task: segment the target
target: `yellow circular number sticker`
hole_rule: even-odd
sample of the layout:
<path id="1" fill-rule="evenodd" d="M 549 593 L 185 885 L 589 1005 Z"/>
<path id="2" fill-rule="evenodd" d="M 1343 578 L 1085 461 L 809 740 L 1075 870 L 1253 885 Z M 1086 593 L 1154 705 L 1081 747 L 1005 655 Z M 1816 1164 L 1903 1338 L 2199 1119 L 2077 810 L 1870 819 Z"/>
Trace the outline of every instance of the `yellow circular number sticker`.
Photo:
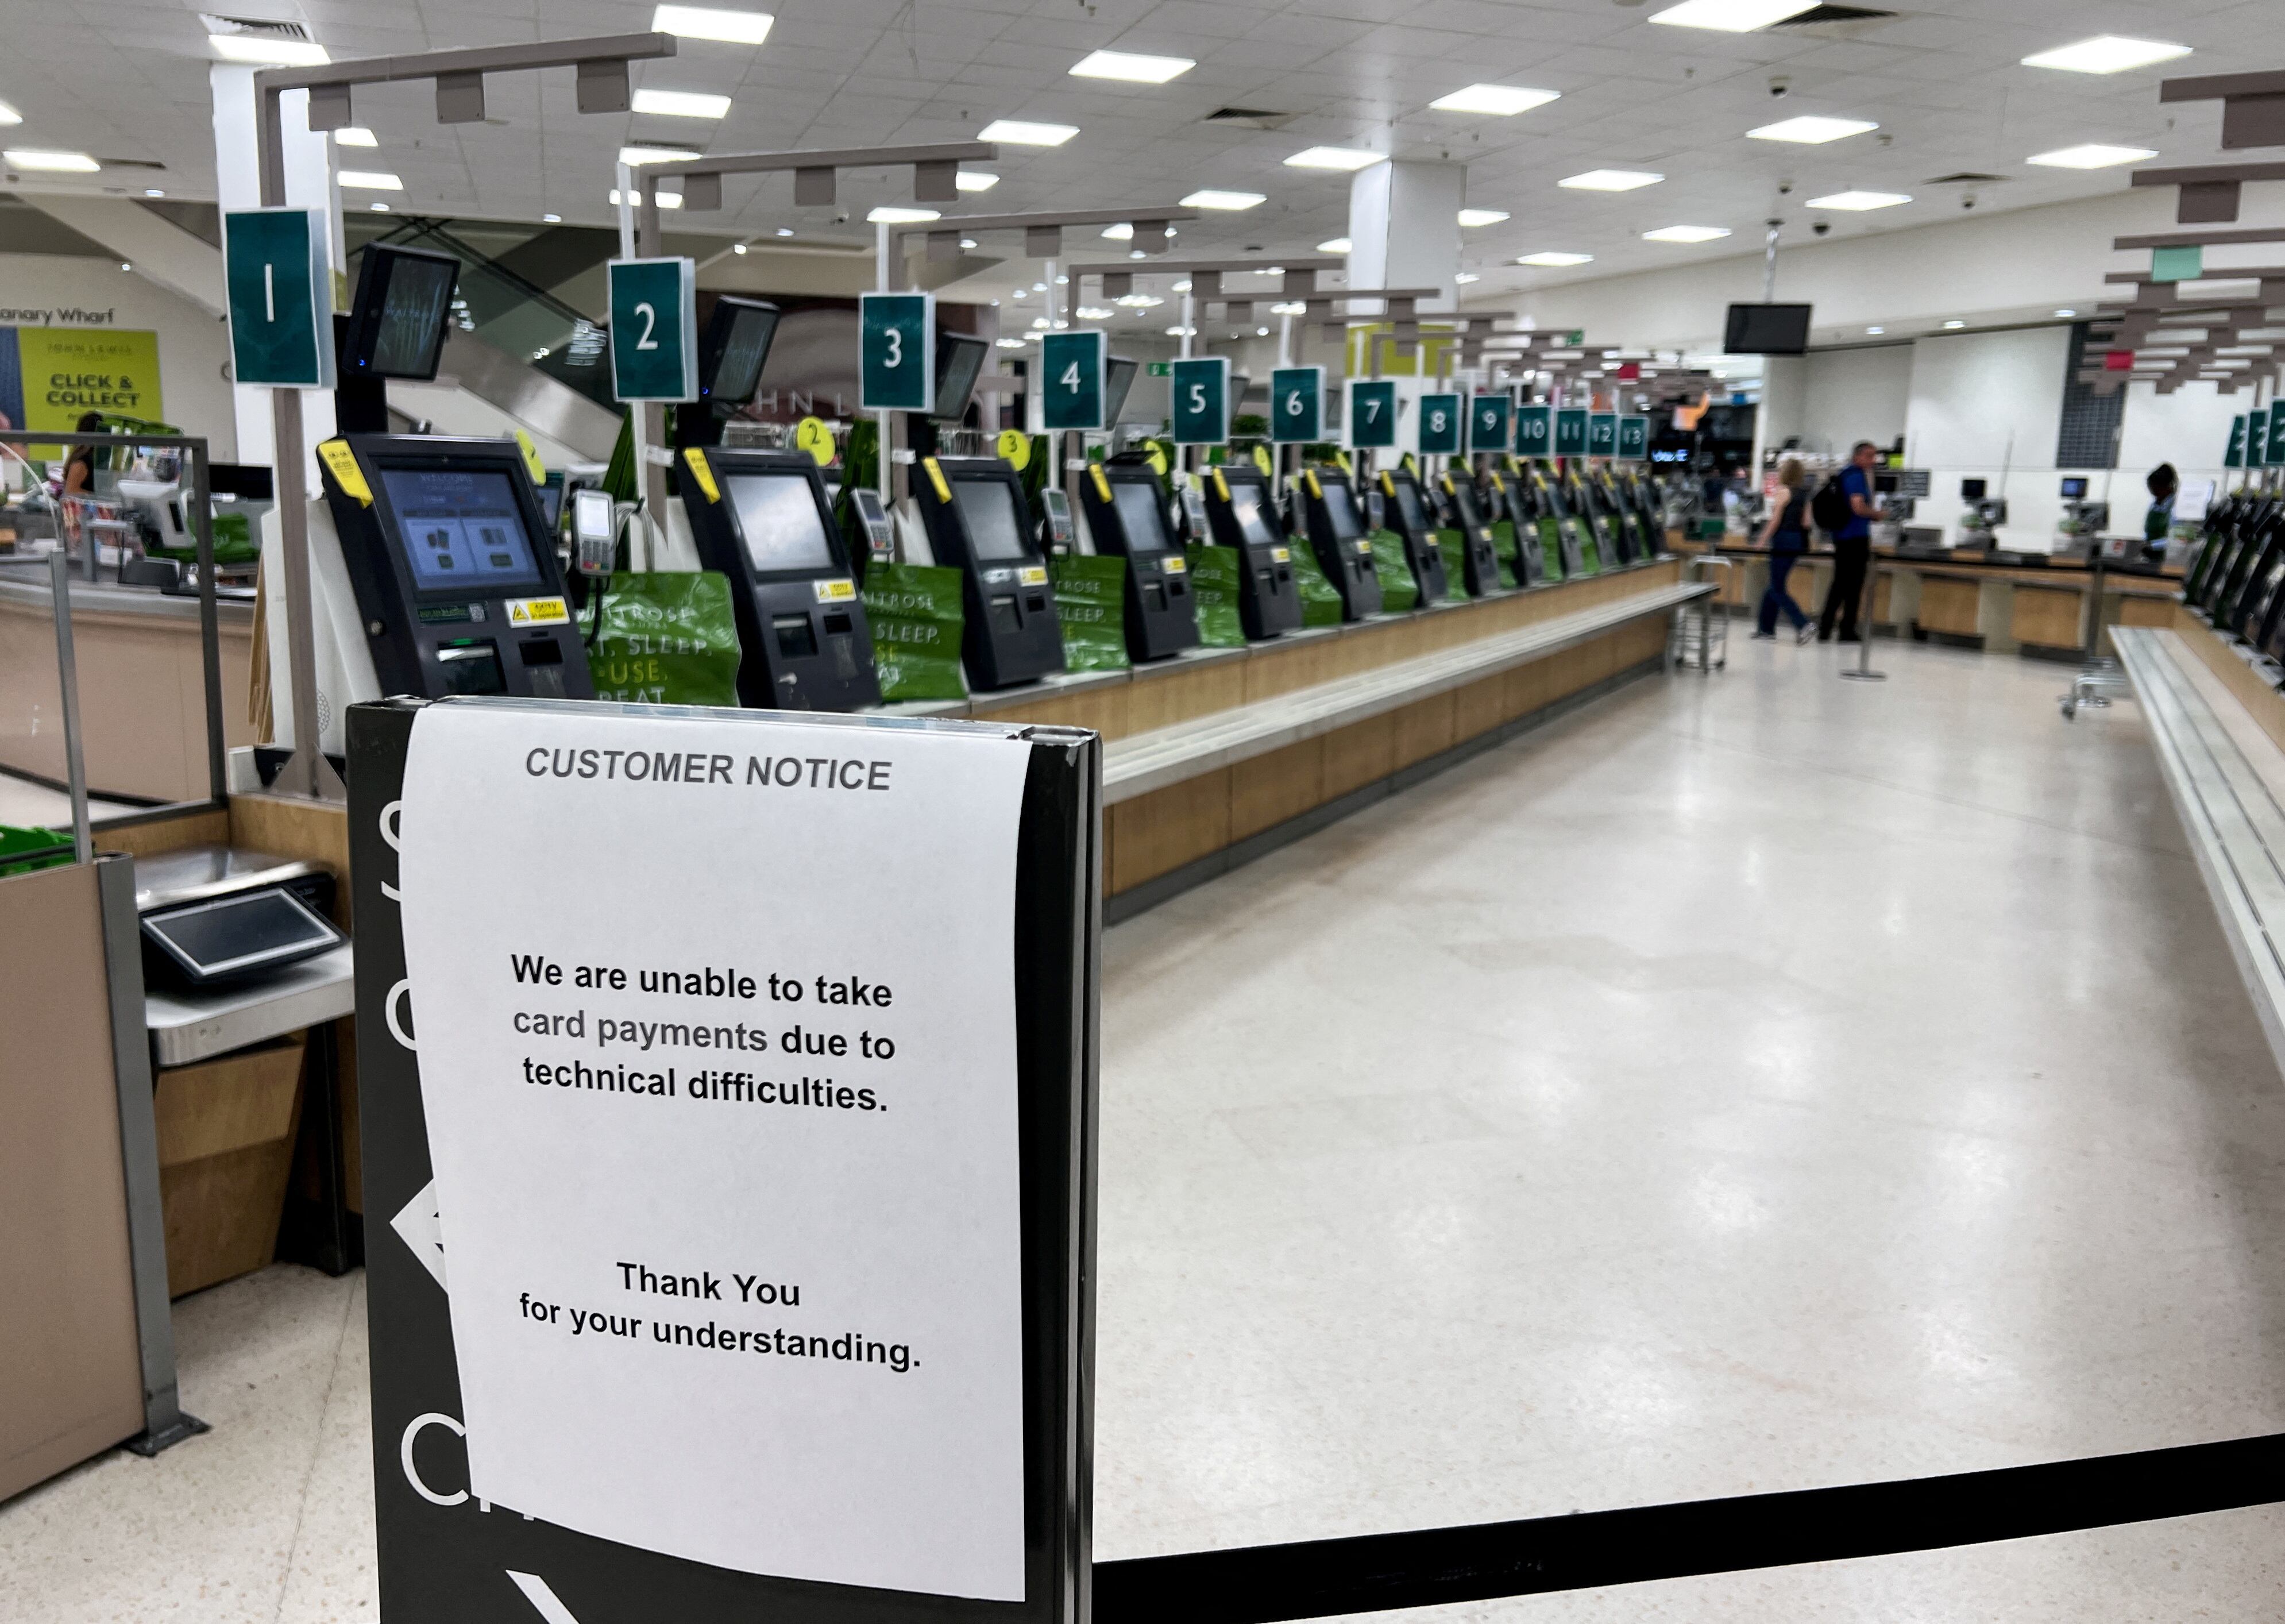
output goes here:
<path id="1" fill-rule="evenodd" d="M 797 426 L 795 442 L 797 448 L 811 456 L 821 467 L 829 465 L 834 459 L 836 448 L 832 431 L 824 420 L 813 416 L 803 419 Z"/>
<path id="2" fill-rule="evenodd" d="M 1256 445 L 1252 451 L 1253 460 L 1260 470 L 1265 476 L 1274 476 L 1274 463 L 1270 453 L 1267 446 Z"/>
<path id="3" fill-rule="evenodd" d="M 996 443 L 998 455 L 1020 473 L 1027 467 L 1032 449 L 1030 436 L 1019 429 L 1004 429 L 999 434 Z"/>
<path id="4" fill-rule="evenodd" d="M 1168 470 L 1167 459 L 1162 448 L 1154 445 L 1150 448 L 1147 458 L 1149 465 L 1158 477 L 1165 478 Z"/>

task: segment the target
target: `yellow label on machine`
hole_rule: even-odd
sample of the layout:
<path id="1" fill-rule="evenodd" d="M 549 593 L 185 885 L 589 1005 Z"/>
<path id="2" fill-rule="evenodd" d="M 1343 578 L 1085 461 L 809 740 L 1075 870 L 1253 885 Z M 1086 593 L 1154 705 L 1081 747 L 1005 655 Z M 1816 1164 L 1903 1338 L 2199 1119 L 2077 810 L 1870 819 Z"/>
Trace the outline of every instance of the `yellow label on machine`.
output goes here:
<path id="1" fill-rule="evenodd" d="M 718 504 L 721 498 L 718 486 L 702 447 L 686 447 L 683 452 L 684 460 L 696 483 L 710 503 Z"/>
<path id="2" fill-rule="evenodd" d="M 835 456 L 835 442 L 831 428 L 821 419 L 812 416 L 802 419 L 796 427 L 795 442 L 797 449 L 807 454 L 821 467 L 830 465 Z"/>
<path id="3" fill-rule="evenodd" d="M 1360 554 L 1370 555 L 1373 550 L 1372 543 L 1370 538 L 1360 537 L 1355 544 Z"/>
<path id="4" fill-rule="evenodd" d="M 1154 474 L 1162 479 L 1167 475 L 1168 463 L 1163 449 L 1154 444 L 1148 451 L 1147 460 Z"/>
<path id="5" fill-rule="evenodd" d="M 373 494 L 354 453 L 345 439 L 334 438 L 320 443 L 317 449 L 320 459 L 340 490 L 366 507 L 373 504 Z"/>
<path id="6" fill-rule="evenodd" d="M 1339 465 L 1346 474 L 1354 474 L 1354 466 L 1347 451 L 1338 451 L 1336 457 Z"/>
<path id="7" fill-rule="evenodd" d="M 1112 504 L 1113 498 L 1103 465 L 1096 463 L 1090 465 L 1089 472 L 1100 500 L 1106 505 Z"/>
<path id="8" fill-rule="evenodd" d="M 1252 459 L 1259 469 L 1266 476 L 1274 476 L 1274 464 L 1268 448 L 1258 444 L 1252 448 Z"/>
<path id="9" fill-rule="evenodd" d="M 1184 557 L 1170 555 L 1162 560 L 1162 569 L 1166 574 L 1179 575 L 1186 573 L 1188 562 Z"/>
<path id="10" fill-rule="evenodd" d="M 948 506 L 953 501 L 952 495 L 938 459 L 930 457 L 923 459 L 923 466 L 929 477 L 938 501 Z"/>
<path id="11" fill-rule="evenodd" d="M 569 615 L 565 600 L 560 597 L 548 597 L 506 601 L 510 625 L 522 625 L 569 623 Z"/>
<path id="12" fill-rule="evenodd" d="M 1448 495 L 1456 494 L 1453 478 L 1448 469 L 1441 476 L 1441 487 Z"/>
<path id="13" fill-rule="evenodd" d="M 1383 471 L 1378 477 L 1381 489 L 1386 496 L 1394 498 L 1395 490 L 1392 475 L 1388 471 Z"/>
<path id="14" fill-rule="evenodd" d="M 845 577 L 816 580 L 813 584 L 816 600 L 821 602 L 852 601 L 858 595 L 853 581 Z"/>
<path id="15" fill-rule="evenodd" d="M 1039 566 L 1027 566 L 1020 569 L 1017 572 L 1019 584 L 1025 585 L 1047 585 L 1048 579 L 1048 573 L 1045 568 Z"/>
<path id="16" fill-rule="evenodd" d="M 514 438 L 522 456 L 526 471 L 535 487 L 546 485 L 546 470 L 541 455 L 529 433 L 519 426 L 514 431 Z"/>
<path id="17" fill-rule="evenodd" d="M 1031 436 L 1020 430 L 1011 428 L 1001 431 L 997 437 L 996 446 L 999 456 L 1009 462 L 1020 473 L 1027 467 L 1032 452 Z"/>
<path id="18" fill-rule="evenodd" d="M 1290 549 L 1286 546 L 1281 545 L 1271 548 L 1270 554 L 1273 561 L 1280 564 L 1289 562 L 1291 556 Z"/>

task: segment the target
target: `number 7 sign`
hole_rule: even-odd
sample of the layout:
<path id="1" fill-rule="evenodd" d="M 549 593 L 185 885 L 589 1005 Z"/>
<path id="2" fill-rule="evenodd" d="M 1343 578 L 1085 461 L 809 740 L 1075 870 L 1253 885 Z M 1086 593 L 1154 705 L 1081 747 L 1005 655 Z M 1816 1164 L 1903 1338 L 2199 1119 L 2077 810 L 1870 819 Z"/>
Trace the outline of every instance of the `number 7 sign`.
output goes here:
<path id="1" fill-rule="evenodd" d="M 1347 418 L 1348 441 L 1353 449 L 1393 448 L 1396 443 L 1397 393 L 1395 381 L 1388 380 L 1351 381 Z"/>

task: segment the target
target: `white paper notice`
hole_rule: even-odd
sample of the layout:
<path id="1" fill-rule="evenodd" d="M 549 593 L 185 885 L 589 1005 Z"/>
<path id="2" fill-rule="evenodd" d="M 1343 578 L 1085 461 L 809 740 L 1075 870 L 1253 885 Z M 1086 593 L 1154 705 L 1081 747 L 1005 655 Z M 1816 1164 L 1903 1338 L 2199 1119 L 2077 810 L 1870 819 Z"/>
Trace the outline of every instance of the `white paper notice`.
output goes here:
<path id="1" fill-rule="evenodd" d="M 400 885 L 405 956 L 448 1275 L 473 1494 L 495 1504 L 611 1541 L 744 1572 L 994 1600 L 1024 1598 L 1022 1353 L 1013 951 L 1015 859 L 1027 745 L 985 734 L 439 706 L 418 715 L 402 792 Z"/>

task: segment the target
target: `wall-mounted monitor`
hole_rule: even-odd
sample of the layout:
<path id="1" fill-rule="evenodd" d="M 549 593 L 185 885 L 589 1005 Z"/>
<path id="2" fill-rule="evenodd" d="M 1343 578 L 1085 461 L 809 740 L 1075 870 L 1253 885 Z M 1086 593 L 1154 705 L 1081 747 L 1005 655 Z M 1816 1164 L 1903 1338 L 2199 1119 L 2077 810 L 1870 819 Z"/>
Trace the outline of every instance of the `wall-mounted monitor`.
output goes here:
<path id="1" fill-rule="evenodd" d="M 1107 359 L 1104 396 L 1104 423 L 1106 428 L 1117 425 L 1141 365 L 1135 359 L 1112 356 Z"/>
<path id="2" fill-rule="evenodd" d="M 780 307 L 762 301 L 725 295 L 717 300 L 702 341 L 700 355 L 701 398 L 725 409 L 745 405 L 755 394 L 780 318 Z"/>
<path id="3" fill-rule="evenodd" d="M 1960 499 L 1965 502 L 1977 502 L 1985 499 L 1988 489 L 1987 481 L 1981 479 L 1963 479 L 1960 489 Z"/>
<path id="4" fill-rule="evenodd" d="M 972 334 L 939 331 L 938 334 L 935 409 L 929 414 L 934 420 L 955 424 L 963 418 L 990 347 L 984 338 Z"/>
<path id="5" fill-rule="evenodd" d="M 339 365 L 343 376 L 428 381 L 436 378 L 450 324 L 459 265 L 453 256 L 431 251 L 375 243 L 363 249 L 357 286 L 343 336 Z"/>
<path id="6" fill-rule="evenodd" d="M 2061 478 L 2060 493 L 2062 499 L 2069 501 L 2082 501 L 2086 498 L 2089 482 L 2084 475 Z"/>
<path id="7" fill-rule="evenodd" d="M 1729 306 L 1724 341 L 1724 354 L 1798 356 L 1807 352 L 1812 306 L 1806 304 L 1759 304 L 1734 303 Z"/>

